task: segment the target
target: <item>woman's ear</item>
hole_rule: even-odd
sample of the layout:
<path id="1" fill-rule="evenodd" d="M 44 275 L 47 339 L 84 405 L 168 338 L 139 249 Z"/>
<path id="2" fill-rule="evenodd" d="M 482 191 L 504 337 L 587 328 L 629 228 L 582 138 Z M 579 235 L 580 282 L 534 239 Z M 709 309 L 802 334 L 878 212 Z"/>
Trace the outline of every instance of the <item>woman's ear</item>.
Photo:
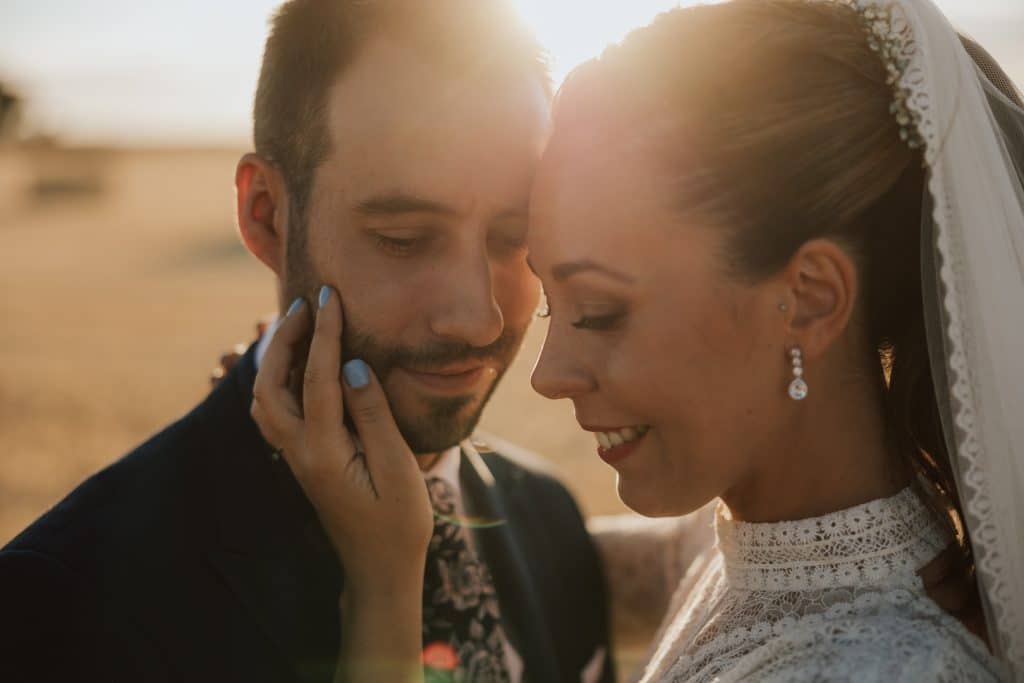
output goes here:
<path id="1" fill-rule="evenodd" d="M 276 167 L 258 154 L 248 153 L 241 158 L 237 166 L 235 180 L 238 224 L 241 236 L 248 250 L 280 277 L 284 274 L 287 238 L 288 198 L 283 177 Z"/>
<path id="2" fill-rule="evenodd" d="M 812 360 L 821 356 L 844 334 L 850 323 L 858 296 L 858 274 L 856 265 L 848 253 L 836 242 L 826 239 L 815 239 L 804 244 L 791 259 L 783 274 L 787 304 L 787 337 L 802 350 L 805 359 Z"/>

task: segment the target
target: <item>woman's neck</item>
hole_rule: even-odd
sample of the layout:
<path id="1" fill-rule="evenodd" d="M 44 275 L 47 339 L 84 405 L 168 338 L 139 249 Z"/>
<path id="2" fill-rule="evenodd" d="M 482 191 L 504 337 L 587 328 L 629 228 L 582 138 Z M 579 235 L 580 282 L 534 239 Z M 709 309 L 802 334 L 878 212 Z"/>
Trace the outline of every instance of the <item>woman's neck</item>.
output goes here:
<path id="1" fill-rule="evenodd" d="M 819 380 L 819 390 L 804 402 L 792 406 L 791 417 L 779 442 L 752 456 L 759 466 L 745 480 L 721 496 L 736 521 L 767 522 L 803 519 L 820 516 L 870 501 L 891 496 L 908 486 L 913 477 L 907 462 L 894 452 L 889 443 L 876 380 L 872 376 L 848 376 Z"/>

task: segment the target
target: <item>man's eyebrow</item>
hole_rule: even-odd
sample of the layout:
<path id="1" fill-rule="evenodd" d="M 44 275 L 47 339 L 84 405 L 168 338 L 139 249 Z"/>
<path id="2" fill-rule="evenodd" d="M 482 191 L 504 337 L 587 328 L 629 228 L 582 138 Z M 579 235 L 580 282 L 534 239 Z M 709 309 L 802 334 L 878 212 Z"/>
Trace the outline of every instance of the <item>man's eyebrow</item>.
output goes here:
<path id="1" fill-rule="evenodd" d="M 580 261 L 565 262 L 552 267 L 551 271 L 553 278 L 557 281 L 561 282 L 575 275 L 586 272 L 595 272 L 621 283 L 630 284 L 635 283 L 635 278 L 617 270 L 590 260 L 578 260 Z"/>
<path id="2" fill-rule="evenodd" d="M 410 213 L 431 213 L 443 215 L 452 215 L 456 213 L 454 209 L 439 202 L 399 193 L 394 193 L 361 200 L 355 203 L 354 210 L 361 214 L 369 216 L 374 215 L 392 215 Z"/>

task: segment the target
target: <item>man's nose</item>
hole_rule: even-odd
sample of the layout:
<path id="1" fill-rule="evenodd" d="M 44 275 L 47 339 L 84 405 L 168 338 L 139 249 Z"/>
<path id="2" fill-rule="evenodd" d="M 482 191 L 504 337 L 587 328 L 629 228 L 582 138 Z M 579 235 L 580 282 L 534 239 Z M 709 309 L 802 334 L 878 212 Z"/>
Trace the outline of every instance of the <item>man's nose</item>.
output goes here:
<path id="1" fill-rule="evenodd" d="M 532 373 L 531 383 L 535 391 L 549 399 L 574 398 L 597 388 L 592 375 L 579 363 L 579 357 L 568 344 L 569 340 L 553 328 L 549 328 L 545 341 Z"/>
<path id="2" fill-rule="evenodd" d="M 480 262 L 454 269 L 447 274 L 442 301 L 431 321 L 432 332 L 440 337 L 457 340 L 478 348 L 482 348 L 494 343 L 500 338 L 504 329 L 504 318 L 494 294 L 494 283 L 490 265 L 485 258 Z"/>

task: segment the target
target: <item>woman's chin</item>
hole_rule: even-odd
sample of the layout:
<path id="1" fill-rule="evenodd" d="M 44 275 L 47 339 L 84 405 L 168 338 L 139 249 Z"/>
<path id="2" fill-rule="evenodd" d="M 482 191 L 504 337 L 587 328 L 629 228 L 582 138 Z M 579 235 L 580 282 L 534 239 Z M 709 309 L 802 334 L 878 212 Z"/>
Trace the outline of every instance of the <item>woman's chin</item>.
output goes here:
<path id="1" fill-rule="evenodd" d="M 684 513 L 674 512 L 675 501 L 668 501 L 649 485 L 624 479 L 620 473 L 617 482 L 617 490 L 620 500 L 633 511 L 645 517 L 662 517 L 677 516 Z"/>
<path id="2" fill-rule="evenodd" d="M 706 496 L 692 495 L 682 496 L 677 492 L 661 491 L 650 484 L 625 478 L 620 474 L 617 480 L 617 490 L 620 500 L 633 511 L 645 517 L 655 518 L 684 516 L 700 509 L 710 501 L 714 496 Z"/>

